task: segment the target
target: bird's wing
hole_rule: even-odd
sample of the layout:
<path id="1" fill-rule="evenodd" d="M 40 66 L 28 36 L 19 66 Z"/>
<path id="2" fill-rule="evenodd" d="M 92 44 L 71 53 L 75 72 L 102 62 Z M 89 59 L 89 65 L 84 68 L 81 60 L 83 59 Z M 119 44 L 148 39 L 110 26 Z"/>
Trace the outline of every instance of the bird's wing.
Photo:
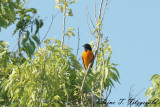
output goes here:
<path id="1" fill-rule="evenodd" d="M 82 57 L 84 67 L 85 69 L 85 66 L 83 56 Z"/>
<path id="2" fill-rule="evenodd" d="M 92 63 L 94 59 L 94 55 L 92 51 L 93 57 L 91 61 L 92 65 L 91 66 L 92 69 L 93 64 L 94 63 Z"/>

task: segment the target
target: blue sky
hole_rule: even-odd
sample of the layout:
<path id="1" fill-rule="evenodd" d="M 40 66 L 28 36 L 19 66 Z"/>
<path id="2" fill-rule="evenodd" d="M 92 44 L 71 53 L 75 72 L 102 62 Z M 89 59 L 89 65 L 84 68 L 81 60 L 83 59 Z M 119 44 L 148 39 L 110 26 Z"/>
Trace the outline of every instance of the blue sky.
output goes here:
<path id="1" fill-rule="evenodd" d="M 103 24 L 103 31 L 104 37 L 109 37 L 109 44 L 111 45 L 113 52 L 111 61 L 120 65 L 116 68 L 118 68 L 120 75 L 120 80 L 121 84 L 115 84 L 115 88 L 113 88 L 109 100 L 117 102 L 121 98 L 128 98 L 128 94 L 131 86 L 134 85 L 133 88 L 134 89 L 133 94 L 136 94 L 143 89 L 145 90 L 137 97 L 140 101 L 146 101 L 145 94 L 145 92 L 150 85 L 151 87 L 151 82 L 149 81 L 150 77 L 154 74 L 159 73 L 160 59 L 160 48 L 159 50 L 160 42 L 160 13 L 159 15 L 160 5 L 159 7 L 160 1 L 158 0 L 110 0 L 106 11 L 105 18 Z M 88 9 L 92 17 L 94 16 L 94 0 L 79 0 L 78 3 L 71 6 L 74 16 L 72 17 L 67 17 L 67 23 L 66 28 L 71 27 L 75 28 L 74 33 L 75 31 L 76 37 L 71 37 L 69 42 L 69 46 L 73 48 L 73 52 L 76 53 L 77 43 L 77 29 L 79 26 L 80 32 L 80 46 L 91 41 L 87 35 L 91 35 L 86 22 L 86 6 L 88 6 Z M 47 31 L 50 24 L 52 15 L 57 14 L 57 9 L 54 9 L 55 4 L 54 0 L 29 0 L 28 8 L 29 7 L 37 8 L 40 18 L 44 19 L 44 27 L 40 30 L 40 35 L 42 39 Z M 50 31 L 47 36 L 47 38 L 52 38 L 55 36 L 61 40 L 62 36 L 62 16 L 60 12 L 54 19 L 53 24 Z M 17 35 L 12 36 L 13 30 L 15 29 L 15 25 L 11 25 L 8 29 L 3 29 L 0 33 L 0 38 L 5 41 L 9 41 L 10 45 L 10 50 L 12 50 L 17 41 Z M 80 47 L 79 54 L 79 58 L 83 50 L 83 47 Z M 127 102 L 125 100 L 124 105 L 118 105 L 121 107 L 127 106 Z M 99 0 L 97 0 L 97 12 L 99 8 Z M 117 107 L 116 103 L 115 105 L 111 105 L 111 107 Z M 65 44 L 67 44 L 68 39 L 66 38 Z"/>

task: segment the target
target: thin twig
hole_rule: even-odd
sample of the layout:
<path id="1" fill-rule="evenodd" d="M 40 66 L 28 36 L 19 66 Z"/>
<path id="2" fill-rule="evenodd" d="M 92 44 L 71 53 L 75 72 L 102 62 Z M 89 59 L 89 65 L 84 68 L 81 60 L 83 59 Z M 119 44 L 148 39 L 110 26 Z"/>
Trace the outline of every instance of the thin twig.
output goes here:
<path id="1" fill-rule="evenodd" d="M 80 37 L 79 36 L 80 36 L 79 33 L 79 26 L 78 28 L 78 44 L 77 49 L 76 58 L 78 56 L 79 48 Z"/>
<path id="2" fill-rule="evenodd" d="M 133 84 L 130 88 L 128 99 L 129 101 L 129 99 L 132 95 L 132 91 L 131 93 L 132 90 Z M 127 106 L 128 107 L 128 103 Z M 129 106 L 131 107 L 131 105 Z"/>
<path id="3" fill-rule="evenodd" d="M 90 39 L 92 42 L 93 40 L 89 35 L 88 33 L 87 35 Z"/>
<path id="4" fill-rule="evenodd" d="M 96 12 L 96 0 L 95 1 L 95 13 L 94 17 L 97 24 Z"/>
<path id="5" fill-rule="evenodd" d="M 107 96 L 108 88 L 110 87 L 106 87 L 106 90 L 105 99 L 104 99 L 106 104 L 105 107 L 107 107 Z"/>
<path id="6" fill-rule="evenodd" d="M 107 100 L 111 92 L 111 88 L 112 89 L 111 87 L 109 91 L 108 91 L 108 87 L 106 87 L 106 92 L 105 103 L 106 101 L 105 107 L 107 107 Z M 107 92 L 110 92 L 108 94 L 107 96 Z"/>
<path id="7" fill-rule="evenodd" d="M 87 11 L 87 7 L 86 9 L 86 14 L 87 20 L 87 24 L 91 34 L 96 38 L 96 37 L 92 32 L 88 22 L 88 18 Z"/>
<path id="8" fill-rule="evenodd" d="M 84 107 L 83 96 L 83 90 L 86 79 L 86 78 L 88 74 L 88 72 L 93 64 L 95 59 L 95 58 L 94 56 L 93 60 L 89 65 L 87 70 L 86 70 L 84 78 L 82 83 L 81 90 L 81 105 Z M 97 55 L 99 47 L 99 37 L 98 35 L 97 46 L 95 53 L 95 57 Z"/>
<path id="9" fill-rule="evenodd" d="M 84 107 L 83 96 L 83 90 L 86 78 L 88 74 L 88 72 L 91 66 L 91 63 L 90 63 L 88 68 L 86 72 L 82 83 L 81 90 L 81 105 Z"/>
<path id="10" fill-rule="evenodd" d="M 92 107 L 94 107 L 94 103 L 93 101 L 94 95 L 93 97 L 94 94 L 93 93 L 95 89 L 96 85 L 99 81 L 98 81 L 100 77 L 100 74 L 99 76 L 94 83 L 94 84 L 92 88 L 93 88 L 92 91 Z"/>
<path id="11" fill-rule="evenodd" d="M 18 40 L 14 47 L 13 46 L 12 54 L 16 46 L 19 42 L 23 36 L 22 35 L 19 39 L 18 37 Z"/>
<path id="12" fill-rule="evenodd" d="M 132 96 L 136 96 L 133 98 L 135 98 L 143 91 L 144 91 L 145 88 L 140 91 L 135 95 Z"/>
<path id="13" fill-rule="evenodd" d="M 90 19 L 91 23 L 93 27 L 94 28 L 95 28 L 94 24 L 92 20 L 89 12 L 87 6 L 86 7 L 86 12 L 87 12 Z"/>
<path id="14" fill-rule="evenodd" d="M 107 100 L 109 96 L 111 94 L 112 88 L 113 87 L 111 87 L 107 96 Z"/>
<path id="15" fill-rule="evenodd" d="M 53 23 L 53 19 L 56 17 L 59 12 L 59 11 L 53 16 L 52 14 L 52 18 L 51 23 L 47 32 L 40 43 L 41 44 L 44 40 L 48 34 Z"/>
<path id="16" fill-rule="evenodd" d="M 105 12 L 106 10 L 106 8 L 108 4 L 108 0 L 106 0 L 106 2 L 103 14 L 102 19 L 103 22 Z"/>
<path id="17" fill-rule="evenodd" d="M 40 107 L 44 106 L 43 105 L 42 98 L 43 90 L 44 80 L 45 68 L 45 63 L 47 58 L 45 57 L 47 57 L 46 54 L 46 49 L 45 51 L 45 55 L 44 66 L 43 70 L 42 79 L 41 89 L 41 93 L 40 96 L 41 94 L 40 101 Z"/>
<path id="18" fill-rule="evenodd" d="M 64 41 L 65 31 L 65 25 L 66 13 L 66 7 L 65 7 L 63 15 L 63 31 L 62 40 L 62 44 L 60 45 L 62 45 L 61 49 L 63 50 Z M 65 0 L 65 1 L 66 1 L 67 0 Z"/>
<path id="19" fill-rule="evenodd" d="M 20 29 L 19 34 L 18 44 L 18 48 L 20 59 L 20 63 L 21 65 L 22 56 L 21 52 L 20 39 L 22 35 L 21 36 L 22 32 Z"/>
<path id="20" fill-rule="evenodd" d="M 103 63 L 102 61 L 103 65 L 103 71 L 101 83 L 101 87 L 100 98 L 100 102 L 102 102 L 102 97 L 103 91 L 103 87 L 105 74 L 105 68 L 104 55 L 104 45 L 102 41 L 102 36 L 100 36 L 101 42 L 102 53 L 102 57 Z M 104 104 L 100 105 L 103 106 L 103 105 Z"/>
<path id="21" fill-rule="evenodd" d="M 99 17 L 97 18 L 101 19 L 101 13 L 103 2 L 103 0 L 101 0 L 101 2 L 99 12 Z"/>
<path id="22" fill-rule="evenodd" d="M 103 85 L 102 87 L 103 83 L 104 82 L 101 82 L 101 87 L 100 100 L 101 106 L 103 106 L 102 101 L 102 97 Z M 101 0 L 101 2 L 100 6 L 98 19 L 101 19 L 101 14 L 103 2 L 103 0 Z M 99 24 L 98 29 L 98 40 L 100 41 L 101 38 L 101 44 L 102 42 L 101 34 L 100 30 L 101 32 L 100 26 Z M 104 76 L 103 78 L 104 74 L 102 77 L 102 81 L 103 80 Z M 104 73 L 104 67 L 103 69 L 103 75 Z M 99 41 L 98 44 L 99 46 Z M 103 63 L 103 65 L 104 65 L 104 64 Z"/>

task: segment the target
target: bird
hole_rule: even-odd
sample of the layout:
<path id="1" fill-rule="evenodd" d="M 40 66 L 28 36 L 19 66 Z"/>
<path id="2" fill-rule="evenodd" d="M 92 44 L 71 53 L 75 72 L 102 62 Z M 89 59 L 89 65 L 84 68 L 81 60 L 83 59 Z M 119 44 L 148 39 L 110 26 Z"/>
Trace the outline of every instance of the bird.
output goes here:
<path id="1" fill-rule="evenodd" d="M 87 43 L 83 45 L 84 49 L 84 51 L 82 53 L 82 58 L 85 70 L 86 69 L 87 69 L 90 63 L 92 62 L 94 58 L 94 53 L 93 55 L 92 49 L 90 45 L 91 44 L 87 44 Z M 92 65 L 91 66 L 92 68 Z"/>

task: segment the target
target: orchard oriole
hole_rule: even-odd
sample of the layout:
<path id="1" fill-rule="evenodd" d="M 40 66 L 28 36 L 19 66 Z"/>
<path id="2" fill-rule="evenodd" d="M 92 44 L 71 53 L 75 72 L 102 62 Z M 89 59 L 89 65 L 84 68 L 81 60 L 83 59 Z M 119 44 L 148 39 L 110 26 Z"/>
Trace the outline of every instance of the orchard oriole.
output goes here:
<path id="1" fill-rule="evenodd" d="M 91 46 L 89 45 L 91 44 L 84 44 L 83 46 L 85 50 L 82 52 L 82 58 L 85 69 L 87 69 L 89 65 L 92 61 L 94 57 Z"/>

